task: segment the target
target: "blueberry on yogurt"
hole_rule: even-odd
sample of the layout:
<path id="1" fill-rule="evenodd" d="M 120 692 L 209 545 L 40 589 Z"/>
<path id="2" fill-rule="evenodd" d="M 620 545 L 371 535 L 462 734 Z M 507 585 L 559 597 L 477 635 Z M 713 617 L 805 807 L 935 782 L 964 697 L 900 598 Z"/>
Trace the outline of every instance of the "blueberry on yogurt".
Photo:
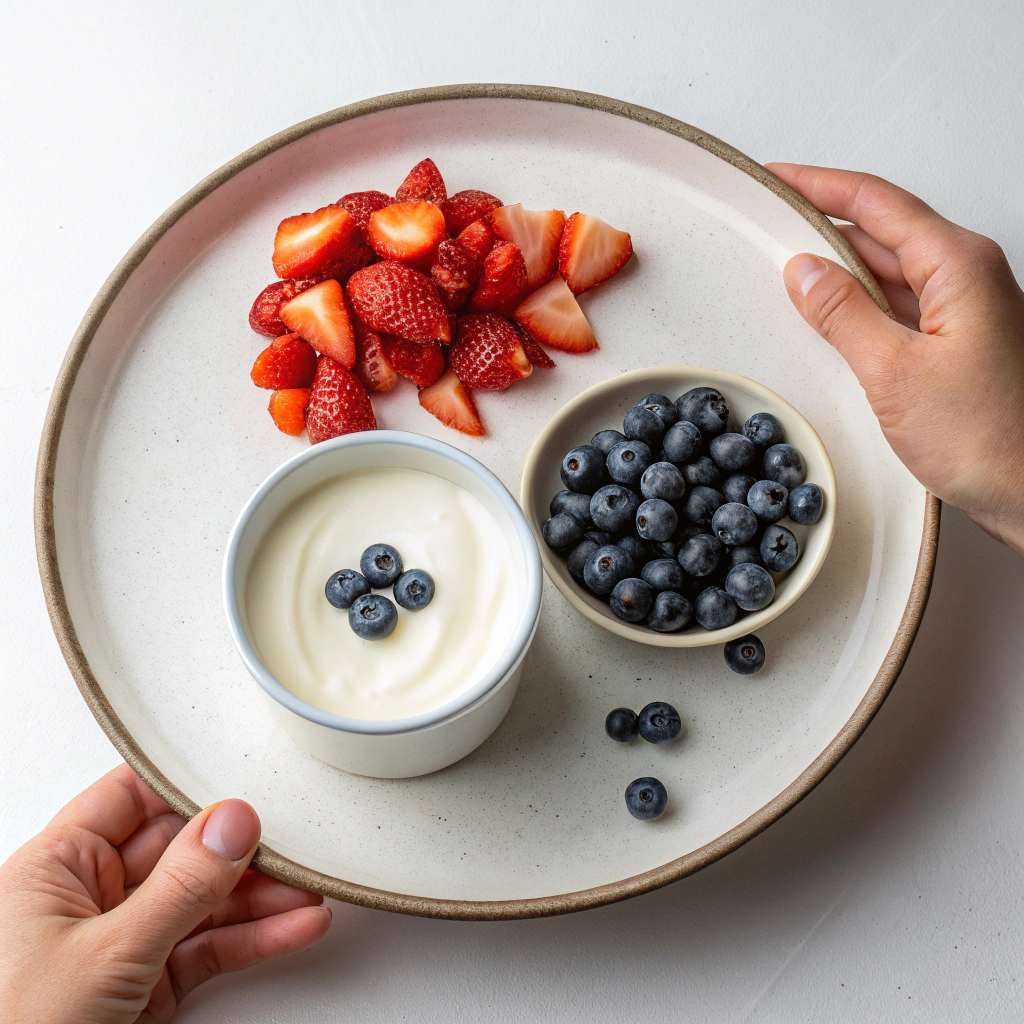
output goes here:
<path id="1" fill-rule="evenodd" d="M 397 626 L 398 616 L 397 610 L 393 602 L 385 596 L 371 593 L 357 598 L 349 609 L 349 622 L 352 629 L 362 639 L 373 641 L 381 640 L 391 635 Z"/>
<path id="2" fill-rule="evenodd" d="M 370 592 L 370 585 L 362 575 L 354 570 L 342 569 L 332 575 L 328 580 L 325 587 L 325 595 L 331 605 L 339 609 L 347 609 L 359 597 Z"/>
<path id="3" fill-rule="evenodd" d="M 430 604 L 435 593 L 435 584 L 433 579 L 426 571 L 419 569 L 412 569 L 404 572 L 395 583 L 393 592 L 395 600 L 399 606 L 410 611 L 418 611 Z"/>
<path id="4" fill-rule="evenodd" d="M 390 545 L 384 544 L 374 544 L 367 548 L 363 553 L 360 560 L 360 568 L 363 575 L 373 588 L 383 588 L 391 586 L 403 571 L 402 557 L 396 549 Z"/>

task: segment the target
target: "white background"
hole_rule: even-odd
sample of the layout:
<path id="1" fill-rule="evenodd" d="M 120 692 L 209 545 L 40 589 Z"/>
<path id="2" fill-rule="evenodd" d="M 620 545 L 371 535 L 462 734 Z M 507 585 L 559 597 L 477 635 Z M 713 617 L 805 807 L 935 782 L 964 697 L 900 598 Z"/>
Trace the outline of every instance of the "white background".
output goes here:
<path id="1" fill-rule="evenodd" d="M 5 0 L 0 45 L 4 83 L 0 125 L 0 665 L 0 859 L 40 828 L 61 804 L 119 760 L 77 693 L 50 631 L 36 570 L 30 523 L 35 450 L 51 385 L 75 326 L 111 268 L 160 212 L 211 170 L 259 140 L 299 120 L 370 95 L 426 85 L 485 81 L 551 84 L 602 93 L 651 107 L 697 125 L 761 161 L 787 159 L 869 169 L 914 190 L 948 216 L 998 239 L 1024 279 L 1024 7 L 1016 0 L 941 4 L 903 0 L 863 3 L 622 2 L 395 2 L 17 3 Z M 818 790 L 762 836 L 697 876 L 628 903 L 559 919 L 499 924 L 436 923 L 337 905 L 331 934 L 314 950 L 210 984 L 188 998 L 178 1018 L 186 1022 L 466 1021 L 1006 1021 L 1019 1019 L 1024 1001 L 1024 694 L 1024 563 L 947 508 L 931 602 L 907 668 L 865 736 Z"/>

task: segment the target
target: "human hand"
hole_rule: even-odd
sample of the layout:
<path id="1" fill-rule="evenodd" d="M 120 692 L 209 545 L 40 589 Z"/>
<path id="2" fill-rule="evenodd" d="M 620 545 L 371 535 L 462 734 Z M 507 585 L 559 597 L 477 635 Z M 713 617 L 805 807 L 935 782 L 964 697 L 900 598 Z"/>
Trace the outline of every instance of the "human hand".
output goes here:
<path id="1" fill-rule="evenodd" d="M 271 957 L 304 949 L 324 935 L 332 918 L 320 897 L 246 869 L 260 838 L 260 820 L 244 801 L 230 800 L 207 807 L 186 824 L 125 765 L 119 766 L 71 801 L 44 830 L 0 865 L 0 1019 L 6 1024 L 107 1024 L 140 1021 L 152 1024 L 169 1021 L 184 995 L 215 974 L 239 970 Z"/>
<path id="2" fill-rule="evenodd" d="M 837 264 L 807 253 L 794 256 L 785 267 L 784 280 L 798 312 L 846 359 L 859 380 L 894 452 L 923 485 L 943 500 L 961 508 L 988 533 L 1024 555 L 1024 296 L 1000 247 L 994 241 L 949 222 L 911 194 L 874 175 L 775 162 L 766 166 L 826 214 L 852 223 L 837 225 L 877 279 L 899 322 L 887 318 L 852 274 Z"/>

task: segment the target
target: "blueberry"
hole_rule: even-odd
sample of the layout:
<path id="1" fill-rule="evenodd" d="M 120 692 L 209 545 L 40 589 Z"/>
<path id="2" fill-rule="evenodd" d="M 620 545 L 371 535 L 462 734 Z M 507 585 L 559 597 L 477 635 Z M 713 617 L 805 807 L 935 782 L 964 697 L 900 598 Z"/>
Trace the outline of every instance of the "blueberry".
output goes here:
<path id="1" fill-rule="evenodd" d="M 584 568 L 584 582 L 588 589 L 596 595 L 610 594 L 618 582 L 632 576 L 634 568 L 633 559 L 624 549 L 616 545 L 608 545 L 595 549 L 586 560 Z"/>
<path id="2" fill-rule="evenodd" d="M 567 490 L 562 490 L 555 495 L 550 504 L 550 515 L 555 516 L 563 512 L 568 512 L 577 518 L 582 524 L 586 525 L 590 523 L 590 495 Z"/>
<path id="3" fill-rule="evenodd" d="M 775 598 L 775 587 L 773 579 L 766 569 L 750 562 L 737 565 L 730 569 L 725 581 L 725 591 L 732 596 L 739 608 L 745 611 L 756 611 L 768 606 Z"/>
<path id="4" fill-rule="evenodd" d="M 823 506 L 823 494 L 818 485 L 811 483 L 806 483 L 795 488 L 790 492 L 788 509 L 790 518 L 797 524 L 807 526 L 816 524 L 820 517 Z"/>
<path id="5" fill-rule="evenodd" d="M 659 417 L 662 421 L 666 429 L 675 424 L 678 418 L 674 404 L 670 398 L 661 394 L 649 394 L 638 402 L 637 406 L 644 407 Z"/>
<path id="6" fill-rule="evenodd" d="M 788 511 L 789 493 L 786 487 L 772 480 L 760 480 L 751 486 L 748 492 L 746 503 L 760 520 L 770 523 L 776 522 L 784 518 Z"/>
<path id="7" fill-rule="evenodd" d="M 724 498 L 720 492 L 707 486 L 695 486 L 686 498 L 683 511 L 686 517 L 690 522 L 700 526 L 709 526 L 715 511 L 724 503 Z"/>
<path id="8" fill-rule="evenodd" d="M 719 482 L 720 474 L 717 465 L 707 456 L 700 456 L 680 467 L 685 481 L 690 487 L 701 486 L 713 487 Z"/>
<path id="9" fill-rule="evenodd" d="M 642 441 L 652 449 L 659 442 L 666 429 L 666 424 L 656 413 L 642 406 L 636 406 L 627 411 L 623 424 L 623 431 L 627 439 Z"/>
<path id="10" fill-rule="evenodd" d="M 602 545 L 592 540 L 583 538 L 569 554 L 567 560 L 567 568 L 570 575 L 577 583 L 584 584 L 584 567 L 588 557 Z"/>
<path id="11" fill-rule="evenodd" d="M 690 421 L 708 438 L 716 436 L 726 430 L 729 417 L 729 409 L 723 397 L 717 390 L 707 387 L 698 387 L 687 392 L 676 400 L 675 405 L 679 420 Z"/>
<path id="12" fill-rule="evenodd" d="M 611 593 L 610 606 L 613 613 L 618 617 L 628 622 L 635 623 L 643 621 L 650 610 L 654 599 L 654 590 L 642 579 L 631 577 L 622 580 L 616 584 Z"/>
<path id="13" fill-rule="evenodd" d="M 423 609 L 432 601 L 435 591 L 435 584 L 433 579 L 426 571 L 418 569 L 412 569 L 404 572 L 395 583 L 393 592 L 395 600 L 399 606 L 411 611 L 417 611 Z"/>
<path id="14" fill-rule="evenodd" d="M 760 566 L 762 563 L 760 555 L 760 547 L 759 542 L 753 542 L 745 545 L 741 545 L 731 548 L 729 552 L 730 566 L 734 566 L 746 563 L 751 563 Z"/>
<path id="15" fill-rule="evenodd" d="M 637 715 L 629 708 L 616 708 L 606 716 L 605 729 L 608 736 L 617 742 L 628 743 L 634 741 L 638 736 Z"/>
<path id="16" fill-rule="evenodd" d="M 738 473 L 728 476 L 722 481 L 720 489 L 727 502 L 733 502 L 746 503 L 749 490 L 757 482 L 755 477 L 745 474 Z"/>
<path id="17" fill-rule="evenodd" d="M 640 440 L 628 440 L 616 444 L 609 452 L 606 459 L 606 469 L 614 482 L 636 488 L 645 470 L 650 466 L 653 460 L 649 446 Z"/>
<path id="18" fill-rule="evenodd" d="M 604 479 L 604 454 L 596 448 L 586 445 L 575 447 L 563 458 L 560 471 L 562 481 L 569 490 L 582 493 L 591 494 L 601 485 Z"/>
<path id="19" fill-rule="evenodd" d="M 652 820 L 660 816 L 666 808 L 668 800 L 667 792 L 664 786 L 658 779 L 651 777 L 643 777 L 633 781 L 625 790 L 625 799 L 627 808 L 633 817 L 643 821 Z"/>
<path id="20" fill-rule="evenodd" d="M 767 527 L 762 538 L 760 549 L 761 557 L 765 567 L 771 572 L 778 573 L 786 571 L 796 564 L 799 556 L 799 546 L 793 533 L 784 527 L 773 524 Z"/>
<path id="21" fill-rule="evenodd" d="M 659 558 L 646 562 L 639 576 L 656 591 L 678 591 L 685 583 L 685 574 L 681 566 L 675 558 Z"/>
<path id="22" fill-rule="evenodd" d="M 590 507 L 591 520 L 598 529 L 616 532 L 632 526 L 636 511 L 640 503 L 639 497 L 631 490 L 618 484 L 610 484 L 599 488 L 592 497 Z"/>
<path id="23" fill-rule="evenodd" d="M 564 553 L 574 547 L 582 537 L 583 529 L 579 520 L 573 515 L 567 512 L 562 512 L 544 521 L 542 528 L 542 536 L 548 546 L 557 552 Z"/>
<path id="24" fill-rule="evenodd" d="M 618 431 L 610 429 L 606 429 L 596 433 L 591 440 L 590 445 L 596 448 L 606 456 L 613 446 L 625 440 L 625 435 Z"/>
<path id="25" fill-rule="evenodd" d="M 763 666 L 765 659 L 765 650 L 763 644 L 756 635 L 751 634 L 728 642 L 724 647 L 724 655 L 726 663 L 731 670 L 739 674 L 748 675 L 756 673 Z"/>
<path id="26" fill-rule="evenodd" d="M 688 540 L 695 536 L 706 534 L 711 534 L 710 525 L 705 526 L 695 524 L 688 522 L 683 522 L 679 527 L 673 539 L 677 542 L 677 553 L 679 547 Z"/>
<path id="27" fill-rule="evenodd" d="M 607 531 L 595 529 L 591 529 L 584 532 L 584 538 L 596 542 L 598 546 L 602 546 L 614 543 L 615 539 L 613 534 Z"/>
<path id="28" fill-rule="evenodd" d="M 648 499 L 657 498 L 672 502 L 679 501 L 685 496 L 686 488 L 686 481 L 679 469 L 671 463 L 663 461 L 654 463 L 645 471 L 640 480 L 640 490 L 644 498 Z"/>
<path id="29" fill-rule="evenodd" d="M 698 596 L 695 602 L 694 611 L 696 621 L 705 628 L 711 630 L 726 628 L 734 622 L 738 614 L 738 610 L 735 600 L 724 590 L 716 586 L 710 586 L 703 590 Z"/>
<path id="30" fill-rule="evenodd" d="M 349 610 L 349 623 L 354 632 L 363 639 L 373 641 L 383 639 L 390 635 L 397 626 L 398 616 L 397 610 L 393 602 L 385 596 L 371 593 L 363 595 L 356 599 Z"/>
<path id="31" fill-rule="evenodd" d="M 712 531 L 724 545 L 733 546 L 746 544 L 755 536 L 758 526 L 757 517 L 744 503 L 728 502 L 719 507 L 715 512 L 712 519 Z"/>
<path id="32" fill-rule="evenodd" d="M 723 433 L 712 439 L 709 445 L 709 453 L 713 461 L 723 470 L 730 473 L 738 471 L 751 464 L 755 459 L 758 451 L 753 442 L 742 434 L 736 433 Z"/>
<path id="33" fill-rule="evenodd" d="M 702 438 L 700 431 L 694 424 L 681 419 L 669 428 L 662 439 L 662 447 L 664 458 L 668 461 L 677 464 L 685 463 L 695 455 L 701 446 Z"/>
<path id="34" fill-rule="evenodd" d="M 678 525 L 678 514 L 673 506 L 666 501 L 659 498 L 652 498 L 641 503 L 637 511 L 635 521 L 638 535 L 645 540 L 658 541 L 665 541 L 670 539 L 675 532 Z"/>
<path id="35" fill-rule="evenodd" d="M 370 592 L 370 585 L 361 574 L 353 570 L 343 569 L 333 574 L 328 580 L 325 587 L 325 595 L 330 604 L 336 608 L 341 609 L 348 609 L 355 599 Z"/>
<path id="36" fill-rule="evenodd" d="M 784 432 L 780 421 L 772 414 L 765 412 L 753 414 L 745 423 L 743 429 L 743 434 L 759 447 L 765 449 L 782 442 L 784 438 Z"/>
<path id="37" fill-rule="evenodd" d="M 804 482 L 806 475 L 806 467 L 801 453 L 793 446 L 786 444 L 775 444 L 765 452 L 763 462 L 763 473 L 766 478 L 782 484 L 790 491 Z"/>
<path id="38" fill-rule="evenodd" d="M 723 550 L 721 543 L 712 534 L 702 534 L 693 537 L 681 546 L 677 558 L 682 568 L 692 576 L 703 577 L 712 573 L 719 563 Z"/>
<path id="39" fill-rule="evenodd" d="M 653 557 L 657 559 L 675 559 L 680 545 L 677 539 L 673 539 L 663 542 L 651 542 Z"/>
<path id="40" fill-rule="evenodd" d="M 641 566 L 648 560 L 650 552 L 647 544 L 642 540 L 632 534 L 627 534 L 612 542 L 623 548 L 630 556 L 633 560 L 635 568 Z"/>
<path id="41" fill-rule="evenodd" d="M 656 594 L 652 607 L 647 619 L 647 625 L 652 629 L 659 632 L 675 632 L 682 629 L 690 622 L 693 612 L 692 605 L 686 598 L 676 591 L 667 590 Z"/>
<path id="42" fill-rule="evenodd" d="M 656 744 L 669 742 L 677 737 L 681 730 L 681 723 L 677 710 L 670 704 L 661 701 L 649 703 L 638 713 L 638 730 L 641 737 L 647 741 Z"/>
<path id="43" fill-rule="evenodd" d="M 395 548 L 386 544 L 374 544 L 367 548 L 363 553 L 360 560 L 360 568 L 363 575 L 373 588 L 382 588 L 391 586 L 403 571 L 403 564 L 401 556 Z"/>

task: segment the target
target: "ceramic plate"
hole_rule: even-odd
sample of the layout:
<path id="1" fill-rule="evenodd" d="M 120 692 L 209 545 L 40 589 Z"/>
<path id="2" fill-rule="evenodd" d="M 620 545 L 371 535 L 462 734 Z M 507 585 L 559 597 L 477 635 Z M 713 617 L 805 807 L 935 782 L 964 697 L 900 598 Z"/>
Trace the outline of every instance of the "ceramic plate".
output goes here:
<path id="1" fill-rule="evenodd" d="M 83 695 L 122 755 L 183 814 L 228 795 L 249 799 L 262 817 L 264 842 L 256 861 L 265 871 L 342 899 L 409 913 L 468 918 L 522 917 L 578 909 L 635 894 L 688 874 L 734 848 L 778 817 L 825 775 L 859 735 L 894 682 L 923 612 L 934 559 L 939 506 L 894 459 L 849 368 L 798 318 L 781 284 L 780 267 L 797 250 L 842 258 L 878 297 L 874 283 L 830 223 L 758 165 L 717 140 L 671 118 L 601 97 L 533 87 L 462 86 L 380 97 L 300 124 L 250 150 L 197 186 L 154 225 L 114 271 L 85 317 L 56 383 L 43 436 L 37 487 L 37 533 L 42 577 L 55 630 Z M 761 631 L 769 662 L 753 680 L 727 671 L 719 647 L 684 650 L 643 647 L 588 622 L 547 583 L 543 616 L 518 698 L 496 735 L 465 760 L 430 777 L 382 782 L 347 775 L 300 753 L 273 724 L 232 645 L 220 602 L 219 574 L 228 530 L 247 497 L 272 469 L 307 443 L 276 432 L 247 371 L 264 342 L 245 323 L 251 300 L 273 277 L 269 257 L 277 222 L 361 188 L 395 189 L 412 164 L 432 155 L 452 191 L 477 187 L 531 208 L 583 209 L 631 231 L 637 255 L 625 271 L 581 301 L 603 347 L 587 357 L 556 356 L 558 365 L 503 394 L 479 394 L 488 436 L 474 440 L 447 430 L 418 407 L 411 384 L 374 400 L 380 425 L 425 433 L 461 447 L 488 465 L 515 494 L 529 444 L 556 411 L 585 388 L 630 369 L 681 364 L 724 368 L 762 382 L 800 410 L 820 433 L 835 467 L 842 502 L 829 559 L 804 597 Z M 683 714 L 685 737 L 670 748 L 608 742 L 602 724 L 610 707 L 640 705 L 669 699 Z M 631 820 L 621 794 L 632 778 L 660 776 L 670 792 L 670 810 L 654 824 Z"/>

